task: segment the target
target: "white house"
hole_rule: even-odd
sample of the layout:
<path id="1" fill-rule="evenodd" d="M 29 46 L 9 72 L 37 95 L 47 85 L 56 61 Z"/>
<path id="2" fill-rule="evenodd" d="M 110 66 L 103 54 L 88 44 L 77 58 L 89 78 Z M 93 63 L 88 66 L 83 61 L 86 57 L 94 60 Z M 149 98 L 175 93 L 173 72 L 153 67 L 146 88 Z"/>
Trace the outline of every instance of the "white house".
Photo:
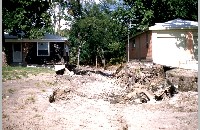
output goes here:
<path id="1" fill-rule="evenodd" d="M 193 69 L 197 70 L 198 68 L 198 22 L 194 21 L 184 20 L 180 19 L 177 19 L 169 21 L 162 23 L 157 23 L 153 26 L 149 27 L 148 29 L 143 32 L 139 33 L 134 36 L 130 38 L 130 45 L 131 43 L 129 50 L 130 55 L 130 59 L 145 59 L 152 60 L 154 63 L 168 66 L 172 67 L 176 67 L 188 69 Z"/>

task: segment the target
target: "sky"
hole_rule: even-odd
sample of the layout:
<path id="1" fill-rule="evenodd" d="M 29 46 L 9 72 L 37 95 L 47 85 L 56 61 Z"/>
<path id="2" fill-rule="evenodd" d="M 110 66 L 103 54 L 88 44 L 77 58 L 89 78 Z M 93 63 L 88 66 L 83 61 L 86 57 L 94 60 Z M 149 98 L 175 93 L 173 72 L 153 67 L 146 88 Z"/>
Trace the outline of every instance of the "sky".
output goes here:
<path id="1" fill-rule="evenodd" d="M 70 26 L 68 25 L 66 25 L 66 23 L 70 24 L 70 22 L 68 22 L 63 19 L 60 21 L 61 27 L 60 29 L 62 30 L 68 28 L 66 29 L 70 29 Z M 80 2 L 95 2 L 97 4 L 101 3 L 100 2 L 100 0 L 83 0 Z M 57 30 L 58 26 L 58 21 L 57 21 L 55 30 Z M 123 0 L 118 0 L 116 1 L 121 3 L 122 1 Z M 58 10 L 60 9 L 56 8 L 56 12 L 60 11 Z M 66 13 L 67 15 L 67 10 Z M 112 7 L 111 6 L 111 8 L 112 8 Z M 114 7 L 113 6 L 113 8 L 114 8 Z M 53 17 L 52 18 L 53 20 Z"/>
<path id="2" fill-rule="evenodd" d="M 62 18 L 60 22 L 61 28 L 60 29 L 62 30 L 68 28 L 66 29 L 70 29 L 70 26 L 65 24 L 67 23 L 71 24 L 63 19 Z M 84 1 L 87 2 L 93 1 L 98 4 L 100 3 L 100 0 L 82 0 L 83 3 Z M 59 29 L 58 28 L 58 22 L 57 20 L 55 30 Z M 57 14 L 59 10 L 59 9 L 57 7 L 55 10 Z M 53 20 L 53 15 L 52 17 L 52 22 Z M 67 14 L 67 11 L 66 12 Z"/>

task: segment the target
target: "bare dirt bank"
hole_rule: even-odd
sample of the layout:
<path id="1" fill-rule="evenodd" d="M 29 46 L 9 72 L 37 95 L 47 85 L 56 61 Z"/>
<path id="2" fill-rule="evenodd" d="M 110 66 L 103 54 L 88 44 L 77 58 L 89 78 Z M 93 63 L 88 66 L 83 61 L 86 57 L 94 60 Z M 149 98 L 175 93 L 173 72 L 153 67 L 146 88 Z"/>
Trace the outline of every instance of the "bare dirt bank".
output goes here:
<path id="1" fill-rule="evenodd" d="M 180 92 L 170 99 L 154 102 L 149 102 L 142 104 L 136 104 L 128 102 L 126 103 L 113 103 L 108 99 L 113 95 L 118 95 L 124 92 L 125 88 L 115 83 L 117 79 L 108 76 L 114 71 L 108 71 L 102 70 L 103 73 L 99 73 L 88 72 L 84 74 L 70 75 L 63 75 L 55 77 L 55 75 L 49 74 L 42 74 L 35 76 L 30 76 L 27 78 L 16 80 L 10 80 L 3 83 L 3 130 L 29 130 L 27 129 L 35 130 L 57 130 L 55 129 L 64 130 L 105 130 L 150 130 L 148 129 L 157 130 L 161 129 L 170 130 L 196 130 L 198 127 L 197 122 L 198 124 L 198 93 L 193 91 L 185 92 Z M 49 102 L 49 95 L 51 95 L 56 88 L 63 88 L 71 91 L 66 95 L 60 95 L 60 99 L 52 103 Z M 103 75 L 104 72 L 108 74 L 108 75 Z"/>

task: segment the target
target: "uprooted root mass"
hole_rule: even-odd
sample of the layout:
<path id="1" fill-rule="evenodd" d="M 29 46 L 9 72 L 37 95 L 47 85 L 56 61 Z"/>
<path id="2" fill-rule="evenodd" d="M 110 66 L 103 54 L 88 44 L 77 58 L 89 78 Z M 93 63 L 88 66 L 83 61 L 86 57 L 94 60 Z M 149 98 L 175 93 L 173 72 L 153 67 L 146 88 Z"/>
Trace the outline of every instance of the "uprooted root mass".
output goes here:
<path id="1" fill-rule="evenodd" d="M 115 95 L 115 94 L 111 96 L 108 95 L 107 97 L 103 96 L 101 97 L 105 100 L 108 100 L 113 103 L 124 103 L 129 102 L 146 103 L 149 101 L 158 101 L 173 97 L 174 95 L 178 93 L 177 89 L 177 85 L 172 84 L 169 80 L 165 78 L 165 72 L 163 68 L 163 66 L 158 65 L 154 65 L 150 63 L 138 63 L 132 62 L 134 63 L 123 64 L 119 67 L 113 75 L 112 79 L 116 79 L 115 85 L 118 85 L 122 87 L 126 91 L 120 95 Z M 64 100 L 68 100 L 69 98 L 70 90 L 62 89 L 57 89 L 55 90 L 54 90 L 52 95 L 50 95 L 49 100 L 50 103 L 54 102 L 59 99 Z"/>

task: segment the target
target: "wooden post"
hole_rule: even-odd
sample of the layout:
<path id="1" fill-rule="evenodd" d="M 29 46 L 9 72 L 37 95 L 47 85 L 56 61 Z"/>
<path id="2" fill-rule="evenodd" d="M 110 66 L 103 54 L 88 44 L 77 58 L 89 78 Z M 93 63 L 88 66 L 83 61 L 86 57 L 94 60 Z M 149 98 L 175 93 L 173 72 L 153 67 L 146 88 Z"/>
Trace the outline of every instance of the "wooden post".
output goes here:
<path id="1" fill-rule="evenodd" d="M 105 69 L 105 59 L 102 59 L 102 61 L 104 69 Z"/>
<path id="2" fill-rule="evenodd" d="M 97 70 L 97 65 L 98 63 L 97 58 L 97 54 L 96 57 L 96 68 Z"/>
<path id="3" fill-rule="evenodd" d="M 129 40 L 129 28 L 128 30 L 128 48 L 127 46 L 128 50 L 127 48 L 128 54 L 127 53 L 128 57 L 127 59 L 129 63 L 129 53 L 130 49 Z"/>

